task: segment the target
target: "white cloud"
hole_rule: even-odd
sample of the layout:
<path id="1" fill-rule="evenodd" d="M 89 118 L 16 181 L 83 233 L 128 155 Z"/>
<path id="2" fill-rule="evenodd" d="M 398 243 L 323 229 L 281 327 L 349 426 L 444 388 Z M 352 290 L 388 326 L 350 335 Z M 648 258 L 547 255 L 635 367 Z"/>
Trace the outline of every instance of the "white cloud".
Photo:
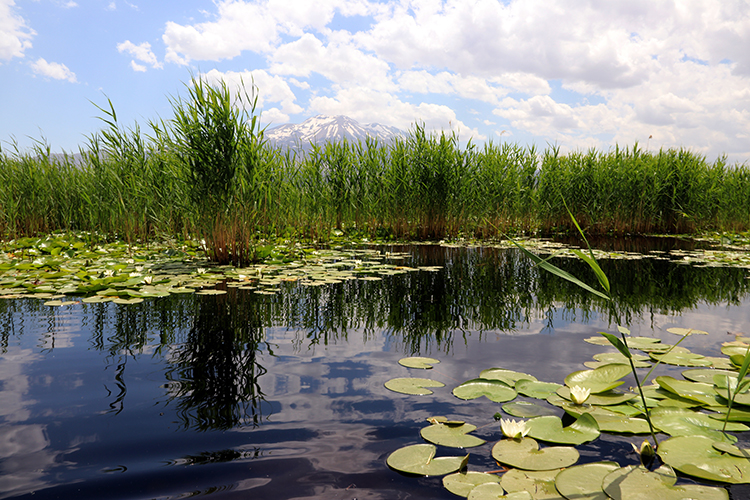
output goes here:
<path id="1" fill-rule="evenodd" d="M 5 60 L 9 60 L 15 57 L 24 57 L 24 51 L 32 47 L 31 38 L 37 34 L 28 27 L 25 20 L 14 11 L 15 2 L 12 0 L 0 0 L 0 61 Z"/>
<path id="2" fill-rule="evenodd" d="M 61 80 L 66 80 L 72 83 L 77 83 L 76 75 L 71 71 L 64 64 L 52 62 L 47 62 L 44 58 L 40 58 L 30 64 L 35 73 L 46 77 Z"/>
<path id="3" fill-rule="evenodd" d="M 237 72 L 221 72 L 217 70 L 212 70 L 202 76 L 209 82 L 215 83 L 223 80 L 228 85 L 235 89 L 240 89 L 243 84 L 249 95 L 252 90 L 251 85 L 256 85 L 258 93 L 258 108 L 264 111 L 264 121 L 267 117 L 266 114 L 278 118 L 280 113 L 289 114 L 297 114 L 304 110 L 296 102 L 296 97 L 285 80 L 280 77 L 262 70 Z M 277 103 L 281 105 L 281 110 L 273 111 L 271 109 L 265 110 L 264 106 L 266 102 Z"/>
<path id="4" fill-rule="evenodd" d="M 121 53 L 125 52 L 135 57 L 135 59 L 142 62 L 150 65 L 151 67 L 159 69 L 164 66 L 158 61 L 155 55 L 151 50 L 151 46 L 148 42 L 144 42 L 138 45 L 133 44 L 130 40 L 125 40 L 127 41 L 117 44 L 117 51 Z M 145 67 L 141 65 L 137 65 L 133 62 L 131 65 L 135 70 L 136 65 L 139 69 L 135 71 L 145 71 Z"/>
<path id="5" fill-rule="evenodd" d="M 138 64 L 133 60 L 132 59 L 130 64 L 132 69 L 137 72 L 145 72 L 148 70 L 145 66 Z"/>

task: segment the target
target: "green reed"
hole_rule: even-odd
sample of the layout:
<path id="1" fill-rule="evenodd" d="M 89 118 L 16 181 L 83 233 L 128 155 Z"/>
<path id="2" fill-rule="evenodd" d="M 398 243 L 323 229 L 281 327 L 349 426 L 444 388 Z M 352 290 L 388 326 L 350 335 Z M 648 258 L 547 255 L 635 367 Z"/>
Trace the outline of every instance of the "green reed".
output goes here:
<path id="1" fill-rule="evenodd" d="M 462 146 L 456 133 L 431 133 L 417 123 L 405 135 L 387 143 L 373 139 L 357 142 L 343 140 L 315 145 L 306 152 L 276 149 L 267 143 L 256 112 L 257 90 L 253 85 L 234 90 L 222 82 L 212 85 L 198 76 L 191 79 L 184 96 L 172 98 L 173 116 L 148 123 L 144 131 L 136 124 L 127 127 L 118 121 L 113 103 L 98 107 L 104 127 L 90 136 L 78 155 L 56 156 L 42 140 L 26 153 L 13 146 L 0 152 L 0 238 L 69 230 L 100 231 L 104 236 L 144 241 L 157 236 L 189 236 L 205 239 L 216 259 L 239 262 L 252 256 L 254 242 L 271 238 L 293 238 L 325 241 L 340 233 L 377 238 L 439 239 L 449 237 L 492 238 L 506 232 L 576 232 L 562 200 L 567 200 L 573 214 L 589 234 L 678 233 L 705 231 L 745 231 L 750 229 L 750 165 L 730 164 L 722 157 L 713 162 L 687 149 L 644 150 L 638 146 L 562 153 L 555 145 L 542 150 L 505 142 Z"/>

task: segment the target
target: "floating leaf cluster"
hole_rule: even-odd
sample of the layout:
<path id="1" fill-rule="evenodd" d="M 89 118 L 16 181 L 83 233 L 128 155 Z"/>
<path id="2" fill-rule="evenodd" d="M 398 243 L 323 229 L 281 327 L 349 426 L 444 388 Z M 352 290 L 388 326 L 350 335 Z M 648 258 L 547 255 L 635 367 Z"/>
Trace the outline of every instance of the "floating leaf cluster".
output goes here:
<path id="1" fill-rule="evenodd" d="M 473 423 L 433 416 L 419 434 L 428 444 L 411 445 L 393 452 L 386 462 L 394 470 L 419 475 L 444 475 L 443 486 L 454 494 L 471 499 L 624 499 L 647 498 L 680 499 L 687 498 L 728 499 L 727 490 L 719 487 L 695 484 L 678 484 L 676 472 L 701 480 L 728 483 L 750 483 L 750 449 L 738 448 L 735 433 L 750 430 L 743 422 L 750 422 L 750 382 L 738 383 L 738 376 L 748 350 L 748 339 L 740 337 L 721 346 L 726 358 L 706 358 L 678 346 L 664 344 L 658 339 L 630 336 L 627 344 L 646 353 L 637 357 L 641 369 L 656 368 L 661 362 L 684 367 L 687 360 L 691 360 L 681 379 L 666 375 L 654 376 L 651 385 L 642 386 L 652 422 L 658 432 L 667 435 L 655 451 L 647 440 L 633 455 L 635 463 L 623 467 L 613 462 L 598 462 L 579 465 L 579 445 L 597 440 L 602 432 L 629 435 L 650 434 L 641 400 L 632 392 L 622 389 L 623 379 L 631 370 L 616 354 L 609 352 L 596 355 L 597 364 L 593 368 L 574 372 L 565 377 L 565 385 L 539 381 L 532 375 L 499 368 L 481 370 L 480 376 L 455 386 L 452 395 L 464 400 L 480 400 L 483 396 L 494 402 L 503 402 L 503 413 L 524 420 L 514 421 L 498 413 L 482 428 L 495 436 L 490 452 L 502 471 L 470 471 L 469 456 L 444 456 L 435 460 L 435 446 L 482 449 L 486 440 L 472 434 L 478 429 Z M 435 366 L 437 359 L 405 358 L 399 361 L 402 366 L 420 368 Z M 417 387 L 443 383 L 436 380 L 405 377 L 397 380 L 399 385 L 409 381 Z M 671 333 L 683 336 L 706 333 L 690 329 L 670 329 Z M 610 345 L 604 337 L 586 339 L 593 344 Z M 397 387 L 390 380 L 385 387 L 397 392 L 413 394 Z M 537 401 L 515 400 L 520 395 Z M 728 401 L 737 392 L 730 410 Z M 402 464 L 402 455 L 410 458 Z"/>

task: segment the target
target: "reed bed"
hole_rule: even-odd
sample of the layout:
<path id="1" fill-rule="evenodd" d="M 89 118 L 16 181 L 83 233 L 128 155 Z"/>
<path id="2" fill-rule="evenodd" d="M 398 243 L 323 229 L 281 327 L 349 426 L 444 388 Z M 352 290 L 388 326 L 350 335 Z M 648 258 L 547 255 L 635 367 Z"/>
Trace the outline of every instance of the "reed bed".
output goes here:
<path id="1" fill-rule="evenodd" d="M 341 234 L 372 238 L 437 239 L 457 237 L 494 238 L 503 233 L 533 232 L 544 234 L 573 231 L 566 205 L 589 234 L 688 233 L 703 231 L 745 231 L 750 229 L 750 167 L 746 164 L 729 165 L 723 157 L 713 162 L 687 149 L 647 151 L 636 146 L 603 151 L 591 150 L 561 154 L 558 147 L 537 148 L 508 143 L 461 146 L 455 134 L 429 133 L 418 123 L 406 135 L 386 144 L 373 139 L 355 143 L 344 140 L 315 145 L 307 152 L 282 151 L 267 144 L 257 118 L 255 88 L 233 92 L 225 84 L 212 85 L 194 76 L 182 96 L 172 99 L 174 117 L 148 123 L 146 131 L 119 123 L 112 103 L 100 108 L 103 129 L 89 137 L 77 155 L 51 155 L 49 146 L 40 141 L 28 152 L 13 146 L 0 150 L 0 238 L 14 238 L 58 231 L 90 231 L 111 238 L 142 242 L 155 237 L 194 237 L 205 239 L 208 252 L 218 261 L 238 263 L 253 259 L 253 246 L 260 240 L 278 238 L 324 241 Z"/>

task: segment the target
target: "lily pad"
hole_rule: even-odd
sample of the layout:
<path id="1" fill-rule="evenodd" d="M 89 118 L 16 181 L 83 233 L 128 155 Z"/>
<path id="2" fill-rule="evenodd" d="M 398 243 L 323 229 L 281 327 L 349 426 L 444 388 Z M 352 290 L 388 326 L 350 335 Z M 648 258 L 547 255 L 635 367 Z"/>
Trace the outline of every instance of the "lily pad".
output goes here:
<path id="1" fill-rule="evenodd" d="M 690 352 L 676 352 L 673 350 L 670 352 L 662 354 L 651 352 L 650 356 L 653 360 L 672 365 L 693 367 L 704 366 L 712 366 L 711 360 L 705 359 L 705 356 Z"/>
<path id="2" fill-rule="evenodd" d="M 738 375 L 737 371 L 717 369 L 690 369 L 682 371 L 682 375 L 690 381 L 710 384 L 714 384 L 714 376 L 719 375 L 725 375 L 736 380 Z"/>
<path id="3" fill-rule="evenodd" d="M 721 431 L 722 423 L 705 414 L 677 408 L 658 408 L 651 411 L 651 419 L 654 426 L 663 432 L 672 436 L 705 436 L 715 441 L 719 441 L 732 443 L 736 442 L 737 438 L 730 434 L 726 434 Z M 735 422 L 728 424 L 728 430 L 747 430 L 746 426 Z"/>
<path id="4" fill-rule="evenodd" d="M 507 403 L 501 407 L 504 411 L 510 415 L 519 418 L 530 418 L 542 416 L 550 416 L 557 415 L 556 411 L 546 406 L 542 406 L 534 403 L 521 401 Z"/>
<path id="5" fill-rule="evenodd" d="M 484 396 L 495 402 L 505 402 L 514 399 L 517 395 L 516 390 L 499 380 L 495 380 L 480 378 L 467 381 L 453 389 L 453 394 L 460 399 L 467 400 L 472 400 Z"/>
<path id="6" fill-rule="evenodd" d="M 534 381 L 526 379 L 521 379 L 515 382 L 515 388 L 518 393 L 528 397 L 539 399 L 545 399 L 558 389 L 562 387 L 560 384 L 546 382 Z"/>
<path id="7" fill-rule="evenodd" d="M 631 500 L 646 498 L 657 498 L 661 500 L 681 500 L 690 499 L 713 500 L 728 500 L 728 494 L 723 488 L 719 488 L 692 484 L 675 485 L 677 478 L 673 470 L 669 467 L 663 466 L 653 472 L 641 466 L 629 466 L 617 470 L 607 475 L 604 479 L 602 485 L 605 492 L 614 500 Z"/>
<path id="8" fill-rule="evenodd" d="M 623 393 L 612 391 L 607 391 L 596 394 L 592 394 L 586 399 L 585 404 L 589 405 L 608 406 L 618 405 L 634 399 L 636 395 L 632 393 Z M 569 387 L 562 387 L 557 390 L 556 395 L 565 399 L 564 403 L 570 403 L 572 400 Z M 546 400 L 552 404 L 554 404 L 553 396 Z"/>
<path id="9" fill-rule="evenodd" d="M 533 500 L 533 497 L 528 492 L 524 491 L 505 494 L 504 489 L 498 484 L 489 483 L 485 484 L 482 484 L 471 490 L 466 500 Z"/>
<path id="10" fill-rule="evenodd" d="M 629 434 L 646 434 L 651 432 L 646 419 L 630 417 L 614 412 L 605 407 L 584 407 L 577 405 L 564 405 L 563 408 L 571 415 L 577 418 L 585 412 L 592 416 L 596 421 L 598 427 L 601 432 L 605 432 Z"/>
<path id="11" fill-rule="evenodd" d="M 439 363 L 440 361 L 436 359 L 427 357 L 409 357 L 403 358 L 397 362 L 401 365 L 409 368 L 424 369 L 430 369 L 434 367 L 432 365 Z"/>
<path id="12" fill-rule="evenodd" d="M 503 474 L 500 484 L 507 492 L 512 493 L 525 491 L 529 493 L 534 500 L 546 500 L 563 499 L 555 486 L 555 478 L 561 470 L 559 469 L 542 471 L 525 471 L 514 469 Z"/>
<path id="13" fill-rule="evenodd" d="M 469 472 L 459 472 L 452 474 L 443 477 L 442 481 L 443 485 L 447 490 L 456 495 L 464 497 L 468 496 L 472 489 L 480 485 L 489 483 L 500 484 L 500 477 L 493 474 L 489 474 L 485 473 L 468 471 Z"/>
<path id="14" fill-rule="evenodd" d="M 573 500 L 608 500 L 610 497 L 603 490 L 601 486 L 604 478 L 613 471 L 619 469 L 619 465 L 614 462 L 596 462 L 582 465 L 577 465 L 563 470 L 555 477 L 555 485 L 558 491 L 566 498 Z"/>
<path id="15" fill-rule="evenodd" d="M 704 335 L 708 335 L 708 332 L 689 328 L 681 328 L 675 327 L 673 328 L 667 328 L 667 332 L 682 336 L 697 335 L 697 334 Z"/>
<path id="16" fill-rule="evenodd" d="M 565 384 L 569 387 L 578 386 L 589 389 L 592 394 L 600 393 L 610 390 L 623 384 L 625 382 L 618 380 L 627 375 L 632 371 L 629 365 L 617 363 L 614 363 L 605 365 L 593 370 L 583 370 L 574 372 L 568 375 L 565 379 Z"/>
<path id="17" fill-rule="evenodd" d="M 662 340 L 648 337 L 627 337 L 628 348 L 643 350 L 643 348 L 654 348 L 654 344 L 660 344 Z M 585 339 L 586 342 L 591 344 L 603 346 L 611 346 L 611 343 L 604 336 L 596 336 Z"/>
<path id="18" fill-rule="evenodd" d="M 485 443 L 486 441 L 475 436 L 468 435 L 468 433 L 475 430 L 477 426 L 470 424 L 462 423 L 458 425 L 452 425 L 448 423 L 437 422 L 420 430 L 420 434 L 425 440 L 438 445 L 461 448 L 466 448 L 479 446 Z"/>
<path id="19" fill-rule="evenodd" d="M 584 365 L 591 369 L 595 369 L 605 365 L 614 363 L 617 364 L 629 364 L 627 358 L 619 352 L 610 352 L 608 353 L 600 353 L 593 356 L 596 361 L 592 362 L 585 362 Z M 633 354 L 632 359 L 636 368 L 647 368 L 653 365 L 649 361 L 650 357 L 639 354 Z"/>
<path id="20" fill-rule="evenodd" d="M 384 384 L 386 388 L 392 391 L 404 394 L 415 395 L 428 395 L 434 393 L 427 387 L 443 387 L 446 385 L 441 382 L 423 378 L 395 378 L 388 381 Z"/>
<path id="21" fill-rule="evenodd" d="M 427 476 L 443 475 L 455 472 L 465 467 L 468 457 L 443 457 L 435 458 L 436 450 L 436 446 L 429 444 L 418 444 L 404 447 L 397 450 L 390 454 L 386 461 L 389 467 L 402 472 L 411 474 Z"/>
<path id="22" fill-rule="evenodd" d="M 665 390 L 686 399 L 692 400 L 700 403 L 703 405 L 713 405 L 717 403 L 716 398 L 718 394 L 714 388 L 713 385 L 709 384 L 679 380 L 669 376 L 660 376 L 655 379 L 659 386 Z"/>
<path id="23" fill-rule="evenodd" d="M 578 451 L 574 447 L 561 446 L 547 447 L 540 450 L 537 441 L 532 438 L 526 437 L 520 440 L 512 439 L 502 439 L 492 447 L 492 456 L 499 462 L 517 468 L 527 470 L 549 470 L 567 467 L 576 463 L 579 457 Z"/>
<path id="24" fill-rule="evenodd" d="M 496 380 L 499 380 L 512 387 L 520 380 L 526 380 L 535 381 L 538 379 L 532 375 L 520 372 L 499 368 L 484 369 L 480 374 L 480 378 Z"/>
<path id="25" fill-rule="evenodd" d="M 701 436 L 677 436 L 663 441 L 659 444 L 658 453 L 663 462 L 688 475 L 708 480 L 735 484 L 742 483 L 750 483 L 750 460 L 720 451 L 713 446 L 713 439 Z"/>
<path id="26" fill-rule="evenodd" d="M 597 423 L 593 416 L 587 413 L 583 413 L 569 427 L 563 427 L 561 418 L 554 416 L 543 416 L 529 420 L 526 424 L 529 430 L 528 435 L 533 438 L 544 441 L 562 444 L 578 445 L 598 438 L 600 433 Z"/>

